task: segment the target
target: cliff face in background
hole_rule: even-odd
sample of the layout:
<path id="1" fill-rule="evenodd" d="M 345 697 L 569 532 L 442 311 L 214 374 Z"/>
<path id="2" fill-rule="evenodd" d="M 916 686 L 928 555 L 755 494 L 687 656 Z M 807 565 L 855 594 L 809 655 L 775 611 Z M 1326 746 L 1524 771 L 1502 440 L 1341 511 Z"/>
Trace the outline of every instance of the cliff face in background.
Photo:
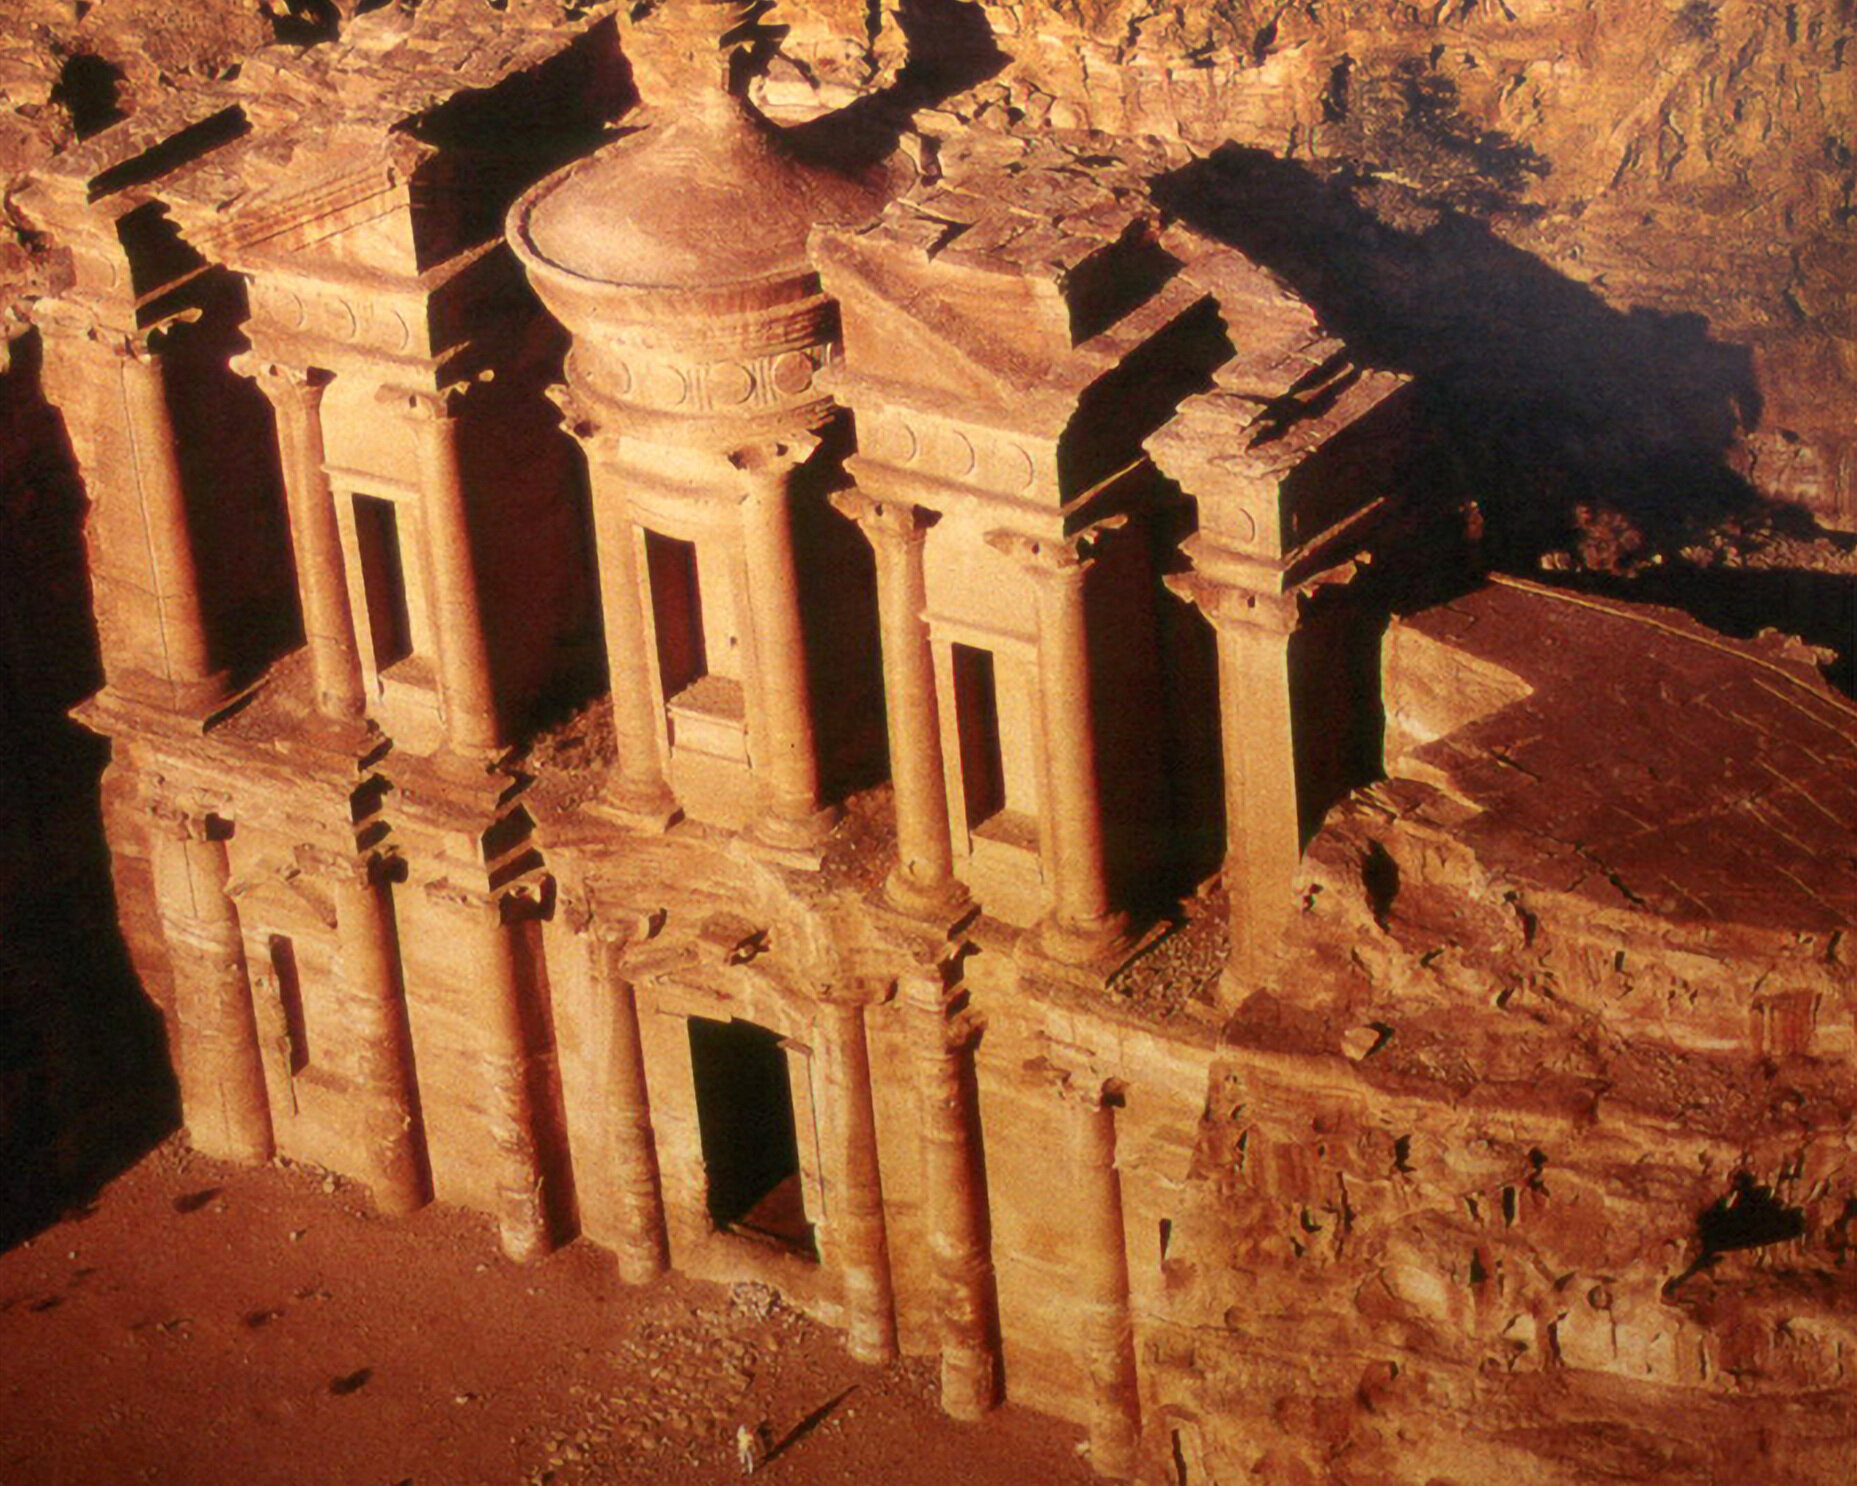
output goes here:
<path id="1" fill-rule="evenodd" d="M 767 17 L 788 34 L 765 64 L 760 96 L 774 111 L 809 112 L 839 106 L 910 67 L 972 84 L 940 106 L 983 125 L 993 116 L 1179 138 L 1201 153 L 1233 143 L 1339 175 L 1367 218 L 1410 239 L 1438 233 L 1442 214 L 1461 212 L 1619 313 L 1681 318 L 1669 333 L 1747 349 L 1750 389 L 1718 452 L 1758 490 L 1857 526 L 1857 453 L 1848 419 L 1857 372 L 1857 267 L 1851 246 L 1857 139 L 1850 113 L 1857 11 L 1848 0 L 1720 0 L 1396 4 L 1349 0 L 994 4 L 922 0 L 875 9 L 849 0 L 788 0 Z M 14 174 L 73 135 L 150 102 L 175 83 L 236 76 L 241 59 L 271 41 L 302 44 L 333 32 L 355 0 L 226 0 L 175 9 L 145 0 L 30 0 L 5 44 L 0 165 Z M 481 0 L 426 0 L 466 21 L 545 24 L 569 6 Z"/>

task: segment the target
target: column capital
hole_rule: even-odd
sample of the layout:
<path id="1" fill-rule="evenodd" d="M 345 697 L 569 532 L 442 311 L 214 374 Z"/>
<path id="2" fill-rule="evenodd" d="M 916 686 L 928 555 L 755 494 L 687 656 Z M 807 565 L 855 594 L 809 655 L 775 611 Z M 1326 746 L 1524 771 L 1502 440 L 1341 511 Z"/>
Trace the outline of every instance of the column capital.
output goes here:
<path id="1" fill-rule="evenodd" d="M 896 990 L 896 981 L 882 977 L 856 976 L 820 986 L 817 990 L 817 999 L 822 1006 L 840 1015 L 862 1014 L 867 1007 L 881 1005 L 892 999 Z"/>
<path id="2" fill-rule="evenodd" d="M 166 344 L 180 327 L 199 321 L 203 313 L 198 307 L 190 307 L 120 337 L 119 355 L 145 365 L 157 363 Z"/>
<path id="3" fill-rule="evenodd" d="M 544 396 L 557 408 L 564 431 L 591 450 L 590 446 L 601 440 L 607 429 L 596 414 L 592 404 L 571 383 L 551 383 L 543 389 Z"/>
<path id="4" fill-rule="evenodd" d="M 417 424 L 436 424 L 455 419 L 462 410 L 464 401 L 475 388 L 493 379 L 494 373 L 487 370 L 473 377 L 432 388 L 386 385 L 376 391 L 376 401 L 393 406 L 405 417 Z"/>
<path id="5" fill-rule="evenodd" d="M 232 835 L 233 827 L 231 820 L 215 813 L 210 806 L 202 802 L 182 803 L 169 800 L 155 800 L 147 806 L 147 815 L 161 832 L 171 839 L 179 841 L 225 841 Z"/>
<path id="6" fill-rule="evenodd" d="M 897 981 L 899 998 L 907 1008 L 936 1022 L 940 1031 L 940 1052 L 953 1053 L 967 1048 L 986 1027 L 987 1020 L 984 1014 L 965 1004 L 965 993 L 958 985 L 950 986 L 938 968 L 903 974 Z"/>
<path id="7" fill-rule="evenodd" d="M 1239 627 L 1267 634 L 1286 637 L 1297 629 L 1301 618 L 1301 605 L 1296 592 L 1276 593 L 1238 586 L 1209 577 L 1197 570 L 1166 576 L 1163 580 L 1169 590 L 1196 607 L 1217 628 Z"/>
<path id="8" fill-rule="evenodd" d="M 296 365 L 255 348 L 231 357 L 228 365 L 236 374 L 254 381 L 274 406 L 281 406 L 287 398 L 294 399 L 297 405 L 305 409 L 318 407 L 328 385 L 333 379 L 333 373 L 323 369 Z"/>
<path id="9" fill-rule="evenodd" d="M 1127 516 L 1118 514 L 1106 518 L 1079 532 L 1055 538 L 1041 537 L 1009 529 L 996 529 L 985 534 L 986 544 L 1013 561 L 1033 579 L 1047 579 L 1063 584 L 1079 582 L 1090 565 L 1097 559 L 1099 546 L 1108 533 L 1126 524 Z"/>
<path id="10" fill-rule="evenodd" d="M 357 888 L 373 886 L 394 876 L 401 863 L 397 855 L 389 851 L 365 850 L 351 852 L 308 845 L 299 845 L 293 855 L 299 866 L 322 877 Z"/>
<path id="11" fill-rule="evenodd" d="M 938 513 L 906 500 L 873 496 L 853 486 L 833 493 L 828 498 L 835 509 L 858 524 L 874 547 L 900 550 L 923 544 L 928 530 L 938 518 Z"/>
<path id="12" fill-rule="evenodd" d="M 727 461 L 741 476 L 744 499 L 764 490 L 770 481 L 785 477 L 811 457 L 822 441 L 816 436 L 805 432 L 739 445 L 726 454 Z"/>
<path id="13" fill-rule="evenodd" d="M 1122 1080 L 1106 1073 L 1085 1049 L 1049 1047 L 1020 1065 L 1020 1070 L 1033 1084 L 1045 1086 L 1063 1103 L 1088 1111 L 1122 1107 L 1126 1100 L 1127 1086 Z"/>

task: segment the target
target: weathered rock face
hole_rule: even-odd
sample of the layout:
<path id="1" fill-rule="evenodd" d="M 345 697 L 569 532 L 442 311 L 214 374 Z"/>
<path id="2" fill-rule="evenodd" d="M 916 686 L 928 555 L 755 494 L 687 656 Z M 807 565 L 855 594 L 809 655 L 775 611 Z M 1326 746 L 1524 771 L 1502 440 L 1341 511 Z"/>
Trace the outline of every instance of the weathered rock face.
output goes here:
<path id="1" fill-rule="evenodd" d="M 79 715 L 114 748 L 102 795 L 124 941 L 167 1027 L 192 1140 L 242 1160 L 280 1152 L 354 1175 L 393 1213 L 439 1198 L 487 1211 L 519 1259 L 584 1232 L 638 1282 L 671 1268 L 775 1284 L 870 1357 L 937 1356 L 946 1408 L 968 1418 L 1008 1396 L 1086 1423 L 1100 1472 L 1151 1481 L 1844 1480 L 1851 1423 L 1856 712 L 1817 672 L 1850 681 L 1849 314 L 1837 291 L 1850 189 L 1843 7 L 1206 8 L 796 5 L 765 27 L 751 5 L 333 4 L 201 12 L 156 41 L 151 12 L 111 2 L 46 13 L 7 42 L 9 282 L 21 355 L 0 386 L 42 479 L 73 598 L 77 473 L 102 687 Z M 97 684 L 80 643 L 57 705 Z"/>
<path id="2" fill-rule="evenodd" d="M 1203 153 L 1228 142 L 1341 171 L 1364 209 L 1394 228 L 1421 233 L 1447 208 L 1490 220 L 1498 234 L 1616 311 L 1705 316 L 1710 338 L 1754 350 L 1761 403 L 1719 433 L 1719 447 L 1762 492 L 1801 502 L 1848 528 L 1857 512 L 1847 414 L 1857 369 L 1850 217 L 1855 182 L 1849 75 L 1853 19 L 1842 4 L 1675 3 L 1402 6 L 1317 0 L 1309 5 L 986 5 L 997 55 L 987 78 L 952 107 L 981 125 L 1007 120 L 1179 138 Z M 818 12 L 826 40 L 797 25 L 786 50 L 841 87 L 859 85 L 829 11 Z M 811 84 L 777 66 L 766 87 L 770 101 L 802 104 Z M 957 5 L 917 10 L 916 30 L 958 39 Z M 974 47 L 951 39 L 948 52 L 967 66 Z M 881 30 L 872 49 L 877 60 L 896 56 Z"/>
<path id="3" fill-rule="evenodd" d="M 1848 232 L 1854 182 L 1848 76 L 1852 18 L 1835 0 L 1775 7 L 1737 0 L 1634 4 L 1401 6 L 1325 0 L 1286 9 L 1275 4 L 944 4 L 889 7 L 789 3 L 756 95 L 780 116 L 835 108 L 897 76 L 944 83 L 951 113 L 987 128 L 1007 121 L 1179 138 L 1202 153 L 1229 142 L 1344 171 L 1369 212 L 1397 227 L 1420 228 L 1448 208 L 1491 219 L 1500 235 L 1618 311 L 1705 316 L 1711 338 L 1753 350 L 1759 402 L 1722 433 L 1719 449 L 1756 488 L 1851 526 L 1857 511 L 1847 412 L 1857 374 L 1856 285 Z M 7 90 L 42 139 L 85 132 L 191 78 L 227 76 L 268 40 L 301 45 L 338 33 L 352 7 L 321 3 L 189 7 L 185 20 L 135 0 L 76 6 L 47 2 L 12 38 L 24 73 Z M 556 7 L 427 0 L 426 11 L 477 26 L 546 18 Z M 8 150 L 23 158 L 38 147 L 20 138 Z"/>

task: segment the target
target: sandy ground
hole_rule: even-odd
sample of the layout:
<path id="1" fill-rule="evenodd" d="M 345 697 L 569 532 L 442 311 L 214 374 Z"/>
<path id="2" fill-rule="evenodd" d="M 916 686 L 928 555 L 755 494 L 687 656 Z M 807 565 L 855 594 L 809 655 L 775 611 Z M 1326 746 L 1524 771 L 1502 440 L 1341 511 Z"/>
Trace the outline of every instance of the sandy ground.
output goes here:
<path id="1" fill-rule="evenodd" d="M 1076 1429 L 1009 1406 L 977 1425 L 956 1424 L 938 1411 L 932 1365 L 912 1360 L 879 1370 L 851 1362 L 833 1333 L 784 1308 L 770 1291 L 672 1279 L 638 1290 L 620 1284 L 609 1256 L 582 1242 L 527 1267 L 502 1260 L 488 1219 L 438 1204 L 400 1222 L 372 1216 L 362 1192 L 309 1167 L 238 1168 L 200 1158 L 172 1138 L 108 1187 L 96 1203 L 0 1255 L 0 1483 L 37 1486 L 543 1486 L 619 1483 L 710 1486 L 737 1478 L 735 1428 L 764 1421 L 774 1448 L 756 1481 L 1065 1486 L 1093 1481 Z"/>

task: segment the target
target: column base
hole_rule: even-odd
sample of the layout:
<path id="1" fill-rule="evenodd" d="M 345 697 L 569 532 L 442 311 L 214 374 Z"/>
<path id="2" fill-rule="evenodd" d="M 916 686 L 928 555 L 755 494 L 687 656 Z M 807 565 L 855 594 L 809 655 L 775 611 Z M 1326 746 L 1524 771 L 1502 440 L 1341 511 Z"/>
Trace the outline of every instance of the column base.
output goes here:
<path id="1" fill-rule="evenodd" d="M 650 1284 L 663 1277 L 670 1269 L 667 1256 L 660 1245 L 620 1248 L 616 1254 L 617 1267 L 622 1283 L 635 1286 Z"/>
<path id="2" fill-rule="evenodd" d="M 777 806 L 757 820 L 752 828 L 755 836 L 766 845 L 780 850 L 805 852 L 818 847 L 828 837 L 843 815 L 842 809 L 836 805 L 818 806 Z"/>
<path id="3" fill-rule="evenodd" d="M 657 789 L 624 786 L 614 781 L 597 797 L 583 806 L 587 813 L 640 834 L 661 835 L 684 818 L 683 809 L 668 787 L 660 785 Z"/>
<path id="4" fill-rule="evenodd" d="M 384 1177 L 368 1183 L 374 1207 L 384 1217 L 397 1219 L 406 1217 L 426 1206 L 431 1200 L 422 1180 Z"/>
<path id="5" fill-rule="evenodd" d="M 1067 965 L 1091 969 L 1119 967 L 1135 945 L 1127 915 L 1112 912 L 1097 919 L 1070 920 L 1048 915 L 1037 924 L 1029 937 L 1029 948 L 1039 957 Z"/>
<path id="6" fill-rule="evenodd" d="M 960 1422 L 977 1422 L 997 1407 L 999 1400 L 996 1361 L 990 1349 L 983 1346 L 950 1347 L 944 1344 L 940 1370 L 940 1402 L 944 1413 Z"/>
<path id="7" fill-rule="evenodd" d="M 326 693 L 318 693 L 313 700 L 314 715 L 333 726 L 350 727 L 365 727 L 367 715 L 367 707 L 365 698 Z"/>
<path id="8" fill-rule="evenodd" d="M 499 790 L 506 787 L 509 781 L 496 781 L 494 771 L 503 756 L 498 750 L 459 749 L 446 741 L 420 761 L 425 772 L 430 776 L 475 790 L 493 786 Z"/>
<path id="9" fill-rule="evenodd" d="M 360 759 L 373 752 L 382 741 L 380 734 L 371 728 L 364 717 L 340 718 L 318 711 L 309 713 L 303 722 L 301 735 L 315 747 L 333 755 Z"/>
<path id="10" fill-rule="evenodd" d="M 503 1209 L 498 1215 L 499 1246 L 503 1255 L 513 1263 L 530 1263 L 553 1251 L 558 1245 L 545 1215 L 534 1209 L 534 1193 L 524 1193 L 517 1197 L 506 1197 L 501 1205 Z"/>
<path id="11" fill-rule="evenodd" d="M 140 671 L 132 671 L 110 681 L 105 690 L 126 702 L 155 709 L 195 723 L 205 723 L 218 715 L 241 695 L 231 689 L 229 671 L 219 670 L 206 677 L 185 681 L 178 681 Z"/>
<path id="12" fill-rule="evenodd" d="M 921 883 L 900 864 L 889 873 L 884 884 L 884 896 L 890 906 L 908 915 L 937 923 L 951 923 L 963 917 L 974 905 L 966 885 L 951 876 L 934 883 Z"/>

